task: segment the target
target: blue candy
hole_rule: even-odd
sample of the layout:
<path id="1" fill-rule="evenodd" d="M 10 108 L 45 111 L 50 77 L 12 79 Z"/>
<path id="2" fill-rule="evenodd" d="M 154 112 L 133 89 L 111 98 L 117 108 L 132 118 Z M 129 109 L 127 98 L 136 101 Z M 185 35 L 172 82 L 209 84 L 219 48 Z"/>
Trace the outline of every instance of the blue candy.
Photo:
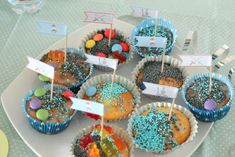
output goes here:
<path id="1" fill-rule="evenodd" d="M 95 86 L 91 86 L 87 88 L 86 91 L 86 95 L 90 97 L 95 95 L 97 91 L 96 87 Z"/>
<path id="2" fill-rule="evenodd" d="M 122 52 L 122 48 L 120 44 L 114 44 L 112 47 L 112 52 L 119 51 L 117 52 Z"/>

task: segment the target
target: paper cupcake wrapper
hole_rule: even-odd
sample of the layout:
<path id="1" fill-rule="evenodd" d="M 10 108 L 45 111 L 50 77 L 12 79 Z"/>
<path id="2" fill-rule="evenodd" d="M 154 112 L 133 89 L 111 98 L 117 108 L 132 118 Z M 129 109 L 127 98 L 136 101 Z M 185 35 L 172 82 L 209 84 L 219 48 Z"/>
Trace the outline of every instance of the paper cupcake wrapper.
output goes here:
<path id="1" fill-rule="evenodd" d="M 73 89 L 74 88 L 79 88 L 84 82 L 90 78 L 93 72 L 94 67 L 93 66 L 92 64 L 86 63 L 90 65 L 90 69 L 88 74 L 85 78 L 84 80 L 76 82 L 77 83 L 72 84 L 69 88 Z M 77 53 L 79 52 L 77 48 L 67 48 L 67 50 L 68 52 Z M 59 48 L 59 50 L 65 50 L 65 48 Z M 43 82 L 46 83 L 51 83 L 47 81 L 48 82 Z"/>
<path id="2" fill-rule="evenodd" d="M 170 46 L 166 48 L 166 55 L 170 55 L 172 49 L 176 41 L 177 35 L 177 31 L 175 26 L 169 21 L 163 18 L 158 18 L 158 26 L 160 26 L 170 29 L 173 34 L 173 41 L 171 45 Z M 133 44 L 134 42 L 135 36 L 136 36 L 138 32 L 144 28 L 148 27 L 155 26 L 155 19 L 151 18 L 146 20 L 144 20 L 136 26 L 132 32 L 131 39 L 131 43 Z M 133 47 L 135 52 L 141 56 L 142 57 L 146 57 L 150 55 L 145 55 L 137 49 L 137 47 L 133 45 Z M 154 56 L 158 56 L 157 54 Z"/>
<path id="3" fill-rule="evenodd" d="M 144 58 L 140 61 L 139 62 L 135 68 L 132 73 L 132 80 L 137 86 L 136 79 L 141 69 L 144 67 L 145 63 L 154 61 L 158 62 L 162 62 L 162 56 L 149 56 Z M 183 79 L 184 82 L 188 75 L 188 74 L 186 70 L 183 66 L 180 66 L 181 62 L 177 59 L 170 56 L 165 55 L 167 56 L 165 56 L 165 62 L 163 63 L 169 63 L 172 67 L 179 68 L 182 73 L 184 81 Z M 152 99 L 157 99 L 159 101 L 165 101 L 170 100 L 169 98 L 159 97 L 161 96 L 145 95 L 148 97 Z M 138 88 L 141 93 L 143 91 L 139 88 Z"/>
<path id="4" fill-rule="evenodd" d="M 151 151 L 147 149 L 141 147 L 140 145 L 136 144 L 134 139 L 132 135 L 132 131 L 131 126 L 132 126 L 133 118 L 138 115 L 139 115 L 144 112 L 147 111 L 158 108 L 159 107 L 171 107 L 171 103 L 165 102 L 155 102 L 143 106 L 134 111 L 131 117 L 128 121 L 128 126 L 127 131 L 136 147 L 137 148 L 144 150 L 150 153 L 159 154 L 166 154 L 171 152 L 181 147 L 185 144 L 193 140 L 196 135 L 196 134 L 198 131 L 198 123 L 193 115 L 190 111 L 183 107 L 179 105 L 174 104 L 173 109 L 176 109 L 180 111 L 184 114 L 186 115 L 189 120 L 191 128 L 191 132 L 190 135 L 186 141 L 180 145 L 177 146 L 171 150 L 167 150 L 159 152 Z"/>
<path id="5" fill-rule="evenodd" d="M 22 101 L 22 108 L 25 115 L 27 117 L 30 124 L 33 128 L 42 133 L 47 134 L 55 134 L 60 132 L 67 128 L 74 117 L 75 117 L 76 111 L 74 111 L 73 115 L 72 115 L 64 121 L 63 122 L 51 123 L 43 122 L 35 119 L 31 117 L 28 113 L 26 109 L 26 102 L 33 94 L 35 90 L 36 89 L 33 89 L 25 95 L 24 99 Z M 60 89 L 67 90 L 71 92 L 67 87 L 59 85 L 54 85 L 53 89 Z M 52 87 L 49 85 L 44 85 L 43 88 L 49 89 Z"/>
<path id="6" fill-rule="evenodd" d="M 116 75 L 114 79 L 114 82 L 119 84 L 125 87 L 128 91 L 132 93 L 134 100 L 134 107 L 133 109 L 134 111 L 136 107 L 137 109 L 140 103 L 140 94 L 138 89 L 136 85 L 126 78 L 121 76 Z M 105 83 L 109 81 L 111 82 L 112 80 L 112 75 L 110 74 L 104 74 L 102 75 L 98 75 L 90 79 L 83 84 L 80 89 L 78 93 L 77 92 L 77 97 L 79 98 L 83 98 L 84 94 L 85 96 L 85 91 L 88 87 L 97 85 L 97 84 L 101 83 Z M 130 116 L 131 115 L 131 111 L 127 116 L 119 117 L 116 118 L 118 119 L 112 120 L 104 119 L 107 121 L 112 121 L 121 120 L 126 118 Z"/>
<path id="7" fill-rule="evenodd" d="M 126 60 L 125 62 L 118 64 L 117 68 L 121 67 L 129 62 L 133 57 L 133 52 L 134 50 L 131 44 L 130 45 L 130 40 L 128 36 L 127 38 L 127 34 L 126 36 L 122 31 L 115 29 L 117 34 L 120 35 L 122 35 L 124 37 L 124 41 L 129 45 L 129 56 Z M 92 32 L 87 35 L 85 39 L 82 40 L 81 45 L 80 47 L 84 48 L 85 51 L 85 44 L 87 40 L 92 39 L 95 34 L 97 34 L 97 32 L 102 30 L 104 29 L 99 29 L 97 30 Z M 96 69 L 100 69 L 99 70 L 108 72 L 113 71 L 113 69 L 108 67 L 96 65 L 94 65 Z"/>
<path id="8" fill-rule="evenodd" d="M 211 111 L 200 109 L 190 104 L 186 99 L 186 91 L 189 86 L 193 83 L 193 81 L 201 77 L 208 77 L 209 80 L 210 75 L 211 74 L 207 72 L 205 73 L 201 73 L 191 77 L 186 80 L 182 88 L 181 95 L 182 93 L 182 97 L 187 106 L 190 110 L 195 116 L 195 117 L 201 121 L 208 122 L 213 122 L 217 120 L 219 120 L 225 117 L 229 111 L 234 99 L 234 87 L 233 85 L 228 78 L 216 73 L 212 73 L 212 78 L 213 78 L 226 84 L 228 88 L 230 97 L 230 99 L 227 104 L 222 107 L 219 109 L 218 109 Z"/>
<path id="9" fill-rule="evenodd" d="M 129 152 L 129 156 L 132 157 L 134 157 L 133 153 L 134 149 L 133 143 L 129 135 L 126 131 L 119 127 L 113 125 L 109 125 L 105 124 L 107 126 L 111 127 L 114 134 L 118 135 L 120 138 L 124 140 L 128 147 Z M 94 124 L 93 126 L 89 126 L 85 128 L 82 129 L 79 133 L 73 140 L 71 146 L 70 153 L 71 151 L 71 156 L 75 157 L 74 152 L 73 154 L 74 147 L 76 143 L 77 139 L 79 139 L 83 137 L 85 135 L 91 132 L 94 127 L 96 126 Z"/>

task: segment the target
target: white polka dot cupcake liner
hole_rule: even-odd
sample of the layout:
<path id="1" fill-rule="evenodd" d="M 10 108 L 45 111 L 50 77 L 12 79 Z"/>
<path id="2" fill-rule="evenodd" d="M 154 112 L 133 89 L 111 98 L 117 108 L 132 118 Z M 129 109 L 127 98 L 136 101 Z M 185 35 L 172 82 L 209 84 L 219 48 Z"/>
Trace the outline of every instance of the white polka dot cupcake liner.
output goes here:
<path id="1" fill-rule="evenodd" d="M 134 52 L 132 45 L 130 43 L 129 37 L 126 36 L 128 35 L 126 35 L 120 30 L 114 29 L 116 30 L 116 34 L 121 35 L 124 37 L 124 41 L 129 45 L 129 50 L 128 55 L 129 53 L 128 57 L 125 62 L 119 63 L 117 68 L 121 68 L 122 67 L 126 65 L 124 64 L 126 64 L 133 59 L 133 50 Z M 110 29 L 108 28 L 103 28 L 105 29 L 100 29 L 92 32 L 87 35 L 82 41 L 80 47 L 84 49 L 85 50 L 86 48 L 85 47 L 86 41 L 89 41 L 87 40 L 92 39 L 95 34 L 97 34 L 98 31 L 103 31 L 101 30 Z M 113 69 L 108 67 L 96 65 L 94 65 L 95 68 L 99 70 L 108 72 L 113 71 Z"/>
<path id="2" fill-rule="evenodd" d="M 137 86 L 137 84 L 136 80 L 140 71 L 144 66 L 147 62 L 162 62 L 162 57 L 160 56 L 148 56 L 150 57 L 146 57 L 141 60 L 134 69 L 132 73 L 132 82 L 134 82 Z M 183 79 L 183 83 L 185 80 L 188 76 L 188 74 L 186 70 L 183 66 L 180 66 L 181 62 L 177 59 L 170 56 L 165 56 L 165 62 L 163 63 L 169 63 L 172 67 L 180 69 L 181 73 L 182 71 Z M 154 99 L 158 101 L 164 101 L 171 100 L 171 99 L 158 96 L 149 95 L 145 95 L 148 97 L 152 99 Z M 138 88 L 141 93 L 143 91 L 139 88 Z"/>
<path id="3" fill-rule="evenodd" d="M 127 144 L 129 152 L 129 157 L 134 157 L 133 153 L 134 149 L 134 146 L 132 141 L 128 133 L 123 129 L 119 127 L 113 125 L 109 125 L 105 124 L 107 126 L 112 128 L 112 132 L 117 135 Z M 70 153 L 71 151 L 71 156 L 75 157 L 74 152 L 74 148 L 76 144 L 76 141 L 80 139 L 87 134 L 90 133 L 95 126 L 94 124 L 93 126 L 89 126 L 85 128 L 83 128 L 73 140 L 71 144 L 71 146 Z"/>
<path id="4" fill-rule="evenodd" d="M 114 79 L 114 83 L 120 84 L 121 86 L 125 88 L 131 93 L 132 93 L 134 101 L 134 105 L 132 111 L 139 107 L 140 101 L 140 94 L 138 89 L 137 86 L 128 79 L 124 77 L 117 75 L 116 75 Z M 77 94 L 77 97 L 82 99 L 84 97 L 86 89 L 91 86 L 95 86 L 100 83 L 106 84 L 104 83 L 109 82 L 113 81 L 112 80 L 112 75 L 110 74 L 101 74 L 103 75 L 98 75 L 86 81 L 81 87 Z M 127 116 L 117 117 L 116 119 L 110 120 L 105 120 L 108 121 L 116 121 L 128 118 L 132 113 L 131 111 Z"/>
<path id="5" fill-rule="evenodd" d="M 153 55 L 148 54 L 144 54 L 138 50 L 136 45 L 135 47 L 134 44 L 135 36 L 137 36 L 139 31 L 143 30 L 145 28 L 152 27 L 150 26 L 155 26 L 155 19 L 151 18 L 144 20 L 138 24 L 137 25 L 132 32 L 131 38 L 131 42 L 133 46 L 134 51 L 139 55 L 142 57 L 152 56 Z M 177 35 L 177 31 L 175 25 L 173 24 L 169 21 L 163 18 L 158 18 L 158 27 L 160 26 L 164 27 L 168 29 L 172 32 L 173 36 L 173 40 L 171 45 L 166 48 L 166 55 L 170 55 L 172 49 L 176 41 Z M 153 56 L 159 56 L 157 54 Z"/>
<path id="6" fill-rule="evenodd" d="M 94 68 L 92 64 L 86 63 L 90 65 L 90 69 L 88 74 L 84 79 L 73 84 L 69 87 L 71 89 L 75 88 L 79 88 L 84 82 L 90 78 L 93 72 L 93 70 Z M 77 48 L 67 48 L 67 51 L 73 53 L 77 53 L 78 55 L 79 51 Z M 61 48 L 58 50 L 63 50 L 64 52 L 65 48 Z M 45 81 L 47 82 L 43 82 L 46 83 L 51 83 L 49 81 Z"/>
<path id="7" fill-rule="evenodd" d="M 160 107 L 171 107 L 171 103 L 165 102 L 155 102 L 143 106 L 135 110 L 132 115 L 128 121 L 128 126 L 127 131 L 130 136 L 132 140 L 135 145 L 135 147 L 139 149 L 144 150 L 148 153 L 155 154 L 167 154 L 179 148 L 184 146 L 185 144 L 190 142 L 193 141 L 193 140 L 198 132 L 198 123 L 196 119 L 192 113 L 190 111 L 183 107 L 179 105 L 175 104 L 173 105 L 173 109 L 179 110 L 181 112 L 188 118 L 190 123 L 191 131 L 189 136 L 185 142 L 177 146 L 170 150 L 155 151 L 145 148 L 141 145 L 137 144 L 133 136 L 133 131 L 132 126 L 133 120 L 135 116 L 140 115 L 145 112 L 155 110 Z M 151 142 L 150 140 L 149 142 Z"/>
<path id="8" fill-rule="evenodd" d="M 36 130 L 40 132 L 40 133 L 49 134 L 56 134 L 60 132 L 61 132 L 67 128 L 74 117 L 75 117 L 76 111 L 74 111 L 72 115 L 68 118 L 62 122 L 58 122 L 54 123 L 43 122 L 39 120 L 37 120 L 30 116 L 26 109 L 26 101 L 30 99 L 30 97 L 35 93 L 33 92 L 37 89 L 33 89 L 27 93 L 22 101 L 22 107 L 24 114 L 28 119 L 29 124 Z M 59 89 L 66 90 L 71 92 L 67 87 L 59 85 L 54 85 L 53 89 Z M 45 85 L 41 87 L 51 90 L 51 86 L 49 85 Z"/>
<path id="9" fill-rule="evenodd" d="M 226 104 L 222 107 L 218 109 L 210 111 L 208 110 L 204 110 L 196 107 L 189 103 L 186 99 L 186 92 L 188 88 L 194 81 L 195 80 L 202 77 L 208 77 L 208 79 L 209 81 L 210 73 L 206 72 L 207 73 L 201 73 L 191 77 L 186 80 L 182 88 L 181 95 L 182 93 L 182 97 L 187 106 L 197 119 L 204 122 L 213 122 L 221 119 L 225 117 L 229 111 L 234 99 L 234 87 L 233 85 L 228 78 L 216 73 L 212 73 L 212 78 L 217 80 L 227 85 L 230 98 L 227 104 Z"/>

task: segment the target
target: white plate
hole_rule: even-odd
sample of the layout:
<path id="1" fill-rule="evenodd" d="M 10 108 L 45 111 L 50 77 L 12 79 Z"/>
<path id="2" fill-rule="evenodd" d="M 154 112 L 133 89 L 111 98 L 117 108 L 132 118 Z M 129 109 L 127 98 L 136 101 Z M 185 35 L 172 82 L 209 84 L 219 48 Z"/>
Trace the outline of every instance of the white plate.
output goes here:
<path id="1" fill-rule="evenodd" d="M 45 157 L 49 157 L 53 156 L 60 157 L 65 157 L 70 156 L 70 152 L 69 152 L 72 139 L 74 138 L 81 129 L 89 125 L 91 125 L 98 122 L 82 116 L 76 117 L 76 118 L 65 131 L 55 135 L 45 135 L 38 132 L 31 127 L 28 122 L 26 117 L 25 117 L 21 108 L 21 103 L 24 96 L 28 91 L 40 85 L 40 83 L 37 77 L 37 74 L 25 68 L 20 75 L 13 81 L 3 93 L 1 97 L 3 107 L 9 119 L 17 132 L 24 141 L 37 155 Z M 211 128 L 213 124 L 209 123 L 198 122 L 199 129 L 195 139 L 190 143 L 189 143 L 169 154 L 164 156 L 175 157 L 186 156 L 190 156 L 199 146 L 207 135 Z M 90 32 L 99 28 L 104 28 L 105 26 L 101 24 L 90 24 L 74 32 L 69 35 L 69 47 L 77 47 L 80 45 L 80 41 Z M 130 78 L 131 76 L 131 72 L 137 63 L 141 58 L 134 54 L 134 59 L 127 65 L 122 66 L 118 69 L 117 74 Z M 126 23 L 119 20 L 114 20 L 114 28 L 116 28 L 123 31 L 126 35 L 130 36 L 132 30 L 134 26 Z M 134 156 L 137 157 L 150 156 L 153 154 L 148 154 L 144 151 L 138 150 L 140 149 L 135 149 Z M 110 123 L 123 127 L 125 130 L 127 127 L 127 119 L 119 122 L 114 122 Z M 51 48 L 59 48 L 64 47 L 65 40 L 64 39 L 55 43 Z M 195 68 L 189 71 L 191 74 L 194 73 L 205 71 L 206 69 L 199 68 Z M 154 102 L 154 100 L 148 99 L 144 96 L 142 96 L 142 104 Z M 185 106 L 180 96 L 176 101 L 176 103 Z M 178 50 L 174 47 L 172 55 L 176 54 Z M 104 72 L 95 71 L 93 75 L 99 74 Z M 45 50 L 42 54 L 46 53 L 49 50 Z"/>

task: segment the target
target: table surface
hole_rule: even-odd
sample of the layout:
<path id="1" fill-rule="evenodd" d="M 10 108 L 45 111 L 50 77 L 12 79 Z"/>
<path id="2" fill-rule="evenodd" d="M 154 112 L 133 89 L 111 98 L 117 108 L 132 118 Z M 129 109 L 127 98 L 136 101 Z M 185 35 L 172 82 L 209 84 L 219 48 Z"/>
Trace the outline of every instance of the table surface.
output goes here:
<path id="1" fill-rule="evenodd" d="M 230 48 L 230 55 L 233 55 L 235 48 L 232 43 L 235 41 L 235 2 L 232 0 L 226 0 L 226 2 L 222 0 L 199 0 L 195 1 L 189 0 L 138 0 L 138 3 L 134 0 L 79 0 L 81 1 L 73 0 L 68 1 L 58 0 L 51 0 L 47 1 L 40 12 L 35 14 L 26 14 L 18 15 L 13 12 L 9 7 L 7 0 L 1 0 L 0 3 L 0 64 L 0 94 L 22 70 L 27 62 L 25 55 L 29 55 L 35 57 L 43 50 L 47 48 L 62 37 L 56 36 L 48 36 L 37 33 L 36 28 L 36 20 L 49 20 L 57 22 L 61 22 L 67 24 L 69 28 L 69 33 L 84 25 L 83 20 L 85 10 L 91 10 L 109 12 L 114 12 L 116 17 L 121 16 L 128 21 L 133 22 L 123 15 L 130 14 L 130 6 L 140 6 L 144 7 L 155 8 L 160 11 L 160 16 L 168 19 L 175 24 L 179 35 L 177 40 L 178 44 L 182 44 L 186 35 L 189 30 L 197 30 L 199 39 L 198 44 L 198 51 L 202 54 L 210 54 L 226 43 Z M 203 143 L 193 155 L 195 157 L 207 156 L 224 157 L 233 156 L 235 149 L 235 136 L 234 132 L 235 124 L 235 108 L 233 104 L 230 112 L 223 120 L 216 122 L 211 131 Z M 10 147 L 9 157 L 32 157 L 36 156 L 24 143 L 20 138 L 10 123 L 0 104 L 0 127 L 5 133 L 8 138 Z"/>

